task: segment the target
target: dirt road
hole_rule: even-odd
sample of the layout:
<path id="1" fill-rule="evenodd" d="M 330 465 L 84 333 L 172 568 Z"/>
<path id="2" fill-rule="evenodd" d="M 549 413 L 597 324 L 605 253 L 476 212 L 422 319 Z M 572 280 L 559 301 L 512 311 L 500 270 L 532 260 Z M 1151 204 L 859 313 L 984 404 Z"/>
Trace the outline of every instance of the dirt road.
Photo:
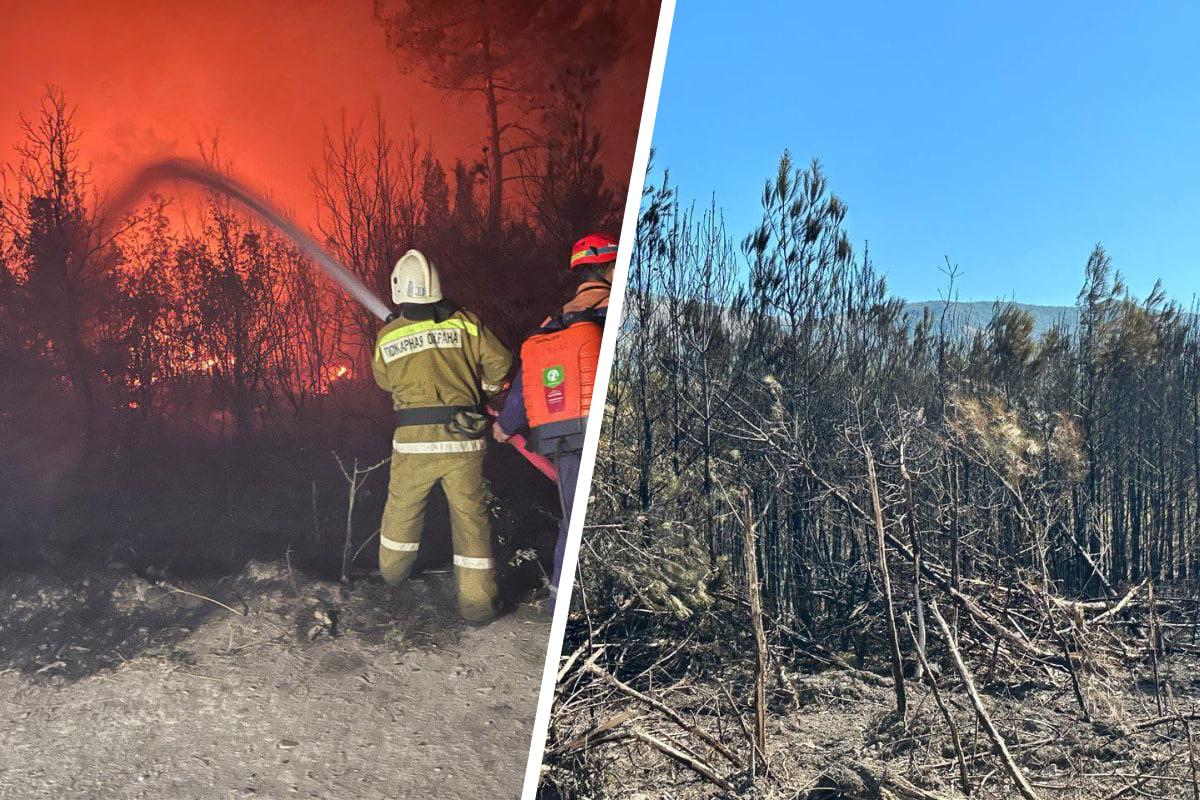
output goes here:
<path id="1" fill-rule="evenodd" d="M 0 798 L 18 800 L 41 798 L 364 798 L 513 798 L 519 794 L 549 628 L 548 617 L 526 606 L 481 630 L 465 626 L 454 611 L 452 575 L 429 574 L 395 590 L 367 577 L 345 587 L 291 573 L 284 565 L 251 563 L 240 575 L 199 582 L 156 584 L 120 566 L 82 576 L 26 574 L 0 580 Z"/>

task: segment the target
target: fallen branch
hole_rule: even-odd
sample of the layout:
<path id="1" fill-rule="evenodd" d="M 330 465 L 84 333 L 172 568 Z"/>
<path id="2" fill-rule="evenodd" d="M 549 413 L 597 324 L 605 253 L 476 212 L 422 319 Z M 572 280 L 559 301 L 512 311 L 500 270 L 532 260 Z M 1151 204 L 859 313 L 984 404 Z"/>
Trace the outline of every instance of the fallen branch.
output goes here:
<path id="1" fill-rule="evenodd" d="M 938 610 L 936 603 L 931 603 L 930 609 L 946 643 L 951 659 L 968 694 L 979 720 L 992 741 L 1001 760 L 1021 795 L 1027 800 L 1041 800 L 1029 783 L 1009 752 L 1005 740 L 996 728 L 975 687 L 969 671 L 962 659 L 948 625 Z"/>
<path id="2" fill-rule="evenodd" d="M 1092 620 L 1093 624 L 1100 622 L 1118 613 L 1128 605 L 1147 582 L 1144 581 L 1132 587 L 1120 601 L 1109 609 Z"/>
<path id="3" fill-rule="evenodd" d="M 687 767 L 726 792 L 734 793 L 733 786 L 723 778 L 709 765 L 697 758 L 657 738 L 640 728 L 634 727 L 628 732 L 631 737 L 652 747 L 670 758 Z"/>
<path id="4" fill-rule="evenodd" d="M 1132 732 L 1142 732 L 1167 723 L 1200 720 L 1200 712 L 1195 711 L 1187 713 L 1164 715 L 1144 721 L 1133 726 Z"/>
<path id="5" fill-rule="evenodd" d="M 625 695 L 654 709 L 669 719 L 685 731 L 699 739 L 716 751 L 739 770 L 744 766 L 737 755 L 715 737 L 696 725 L 690 724 L 674 709 L 664 703 L 637 690 L 621 681 L 602 667 L 589 663 L 585 668 Z"/>
<path id="6" fill-rule="evenodd" d="M 971 787 L 965 761 L 963 748 L 957 726 L 941 696 L 937 683 L 936 677 L 931 670 L 925 654 L 925 648 L 917 643 L 917 635 L 912 626 L 907 613 L 904 620 L 916 647 L 916 653 L 922 672 L 933 695 L 936 704 L 944 720 L 949 728 L 959 771 L 960 782 L 964 795 L 970 796 L 971 792 Z"/>
<path id="7" fill-rule="evenodd" d="M 568 656 L 561 660 L 561 666 L 556 679 L 556 684 L 561 684 L 564 678 L 574 664 L 587 648 L 592 645 L 590 641 L 585 641 Z M 608 618 L 594 629 L 590 638 L 594 639 L 620 618 L 623 613 L 633 605 L 633 599 L 629 598 L 622 602 Z"/>
<path id="8" fill-rule="evenodd" d="M 584 733 L 577 736 L 565 743 L 547 751 L 547 755 L 557 755 L 585 748 L 599 737 L 617 728 L 630 720 L 635 716 L 633 711 L 627 708 L 610 717 L 594 726 Z"/>
<path id="9" fill-rule="evenodd" d="M 157 584 L 172 592 L 178 593 L 209 602 L 229 611 L 240 617 L 247 617 L 246 613 L 233 608 L 226 604 L 211 597 L 183 589 L 161 581 Z"/>

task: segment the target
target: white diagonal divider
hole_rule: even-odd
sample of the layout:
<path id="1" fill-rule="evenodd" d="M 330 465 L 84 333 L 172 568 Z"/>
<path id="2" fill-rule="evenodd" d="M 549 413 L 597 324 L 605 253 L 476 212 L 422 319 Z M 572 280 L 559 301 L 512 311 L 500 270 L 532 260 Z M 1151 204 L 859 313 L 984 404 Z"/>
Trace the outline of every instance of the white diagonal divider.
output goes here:
<path id="1" fill-rule="evenodd" d="M 554 696 L 556 677 L 571 600 L 582 532 L 584 525 L 597 448 L 602 425 L 614 352 L 622 315 L 628 271 L 632 255 L 643 189 L 647 174 L 655 122 L 675 7 L 675 0 L 662 0 L 627 196 L 606 326 L 602 342 L 589 418 L 565 551 L 560 584 L 547 650 L 521 800 L 535 800 Z"/>

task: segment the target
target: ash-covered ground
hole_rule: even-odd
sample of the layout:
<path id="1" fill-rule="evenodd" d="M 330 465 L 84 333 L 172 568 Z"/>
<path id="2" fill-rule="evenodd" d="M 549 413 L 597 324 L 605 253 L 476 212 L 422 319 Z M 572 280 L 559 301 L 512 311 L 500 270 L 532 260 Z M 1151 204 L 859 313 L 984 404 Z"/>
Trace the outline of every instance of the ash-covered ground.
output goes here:
<path id="1" fill-rule="evenodd" d="M 793 673 L 771 692 L 767 743 L 770 774 L 730 776 L 736 793 L 725 793 L 688 769 L 635 742 L 603 745 L 587 754 L 587 775 L 568 775 L 560 763 L 543 774 L 551 778 L 538 796 L 548 799 L 566 797 L 559 786 L 587 784 L 589 796 L 635 800 L 706 800 L 733 796 L 769 800 L 963 800 L 955 753 L 946 725 L 927 687 L 910 681 L 907 723 L 897 721 L 891 679 L 870 673 L 829 669 L 811 674 Z M 1014 759 L 1042 800 L 1192 800 L 1200 766 L 1194 771 L 1184 722 L 1139 727 L 1160 716 L 1144 664 L 1115 666 L 1107 675 L 1083 678 L 1093 722 L 1082 721 L 1074 696 L 1060 681 L 985 685 L 981 694 Z M 713 696 L 751 697 L 753 681 L 740 669 L 715 681 L 686 680 L 663 688 L 655 697 L 743 753 L 746 749 L 742 726 L 754 724 L 748 716 L 740 724 L 727 709 L 717 709 Z M 970 799 L 1010 800 L 1021 796 L 1001 764 L 956 678 L 943 676 L 938 684 L 959 730 L 970 773 Z M 1175 703 L 1164 712 L 1193 715 L 1200 706 L 1200 656 L 1179 654 L 1160 663 L 1160 675 Z M 726 767 L 717 757 L 643 706 L 630 723 L 702 756 L 715 767 Z M 613 708 L 598 708 L 594 720 L 607 719 Z"/>
<path id="2" fill-rule="evenodd" d="M 428 572 L 395 589 L 364 573 L 345 585 L 316 578 L 280 561 L 252 561 L 235 574 L 184 579 L 136 573 L 123 563 L 70 572 L 32 568 L 0 579 L 0 798 L 16 800 L 43 798 L 363 798 L 507 798 L 519 796 L 549 631 L 549 617 L 527 603 L 485 628 L 470 628 L 457 617 L 452 572 Z"/>

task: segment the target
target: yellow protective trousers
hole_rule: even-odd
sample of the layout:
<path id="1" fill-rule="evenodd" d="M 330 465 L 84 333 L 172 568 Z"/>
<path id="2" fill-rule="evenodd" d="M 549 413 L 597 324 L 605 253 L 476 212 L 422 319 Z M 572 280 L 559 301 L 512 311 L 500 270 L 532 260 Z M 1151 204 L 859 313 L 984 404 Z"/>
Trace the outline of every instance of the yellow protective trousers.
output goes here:
<path id="1" fill-rule="evenodd" d="M 466 442 L 445 443 L 447 447 L 479 445 L 477 450 L 462 452 L 411 452 L 416 447 L 396 444 L 395 449 L 409 452 L 393 452 L 387 500 L 382 520 L 379 559 L 381 574 L 390 585 L 406 580 L 411 572 L 419 550 L 427 501 L 434 486 L 440 483 L 449 506 L 459 609 L 464 618 L 475 623 L 487 622 L 497 616 L 500 604 L 491 549 L 489 500 L 490 494 L 483 476 L 484 451 L 480 439 Z"/>

